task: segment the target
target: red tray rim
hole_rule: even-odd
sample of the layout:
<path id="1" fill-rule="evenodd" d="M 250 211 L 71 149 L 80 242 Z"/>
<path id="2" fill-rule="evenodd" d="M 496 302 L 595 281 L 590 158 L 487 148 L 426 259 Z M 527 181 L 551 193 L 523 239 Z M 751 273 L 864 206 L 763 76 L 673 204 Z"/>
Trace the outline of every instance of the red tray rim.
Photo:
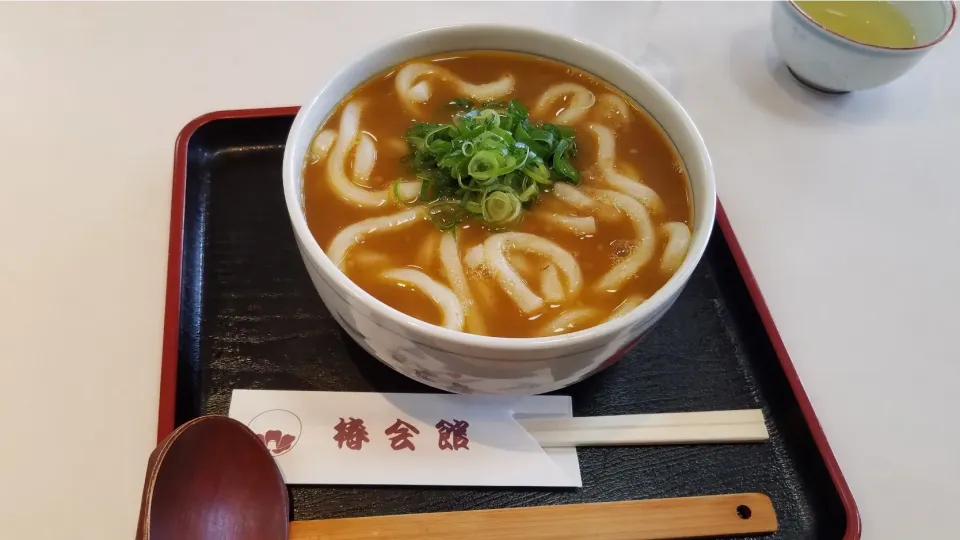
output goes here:
<path id="1" fill-rule="evenodd" d="M 157 443 L 174 430 L 174 421 L 179 327 L 184 211 L 188 144 L 191 137 L 201 126 L 217 120 L 295 115 L 300 109 L 296 106 L 266 108 L 225 110 L 207 113 L 191 120 L 177 136 L 174 162 L 170 228 L 161 367 Z M 788 353 L 722 205 L 718 198 L 716 220 L 746 285 L 792 390 L 841 500 L 847 519 L 847 528 L 842 540 L 859 540 L 863 531 L 859 510 Z"/>

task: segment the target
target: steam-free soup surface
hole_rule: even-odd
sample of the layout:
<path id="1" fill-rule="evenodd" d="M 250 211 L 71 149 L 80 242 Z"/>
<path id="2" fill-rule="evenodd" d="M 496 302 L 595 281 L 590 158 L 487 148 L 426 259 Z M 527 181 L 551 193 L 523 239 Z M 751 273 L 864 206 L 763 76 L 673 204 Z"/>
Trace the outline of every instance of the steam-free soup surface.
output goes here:
<path id="1" fill-rule="evenodd" d="M 321 127 L 304 169 L 304 207 L 311 232 L 329 256 L 335 237 L 350 226 L 377 216 L 388 216 L 429 206 L 395 190 L 399 178 L 407 188 L 417 177 L 406 157 L 412 150 L 403 137 L 414 122 L 449 123 L 456 110 L 447 103 L 472 96 L 457 79 L 478 85 L 510 79 L 509 92 L 497 101 L 517 100 L 531 110 L 531 121 L 556 123 L 567 110 L 577 114 L 567 125 L 575 131 L 576 155 L 569 160 L 579 173 L 579 184 L 564 182 L 563 190 L 574 189 L 593 203 L 578 206 L 557 197 L 559 181 L 525 206 L 519 218 L 504 226 L 491 227 L 481 219 L 469 219 L 444 232 L 433 220 L 419 217 L 406 225 L 351 236 L 339 266 L 352 281 L 388 306 L 429 323 L 456 328 L 448 291 L 461 302 L 463 331 L 501 337 L 539 337 L 581 330 L 625 313 L 648 298 L 670 278 L 689 241 L 691 211 L 686 174 L 676 152 L 657 124 L 618 90 L 591 75 L 550 60 L 513 53 L 480 51 L 445 55 L 411 61 L 358 87 Z M 513 289 L 504 286 L 492 260 L 470 265 L 491 251 L 475 248 L 493 235 L 515 232 L 529 233 L 556 245 L 574 258 L 580 272 L 580 286 L 572 286 L 557 261 L 506 241 L 506 259 L 528 290 L 544 302 L 534 309 L 520 304 Z M 621 283 L 605 287 L 601 283 L 615 266 L 644 249 L 653 251 L 648 261 Z M 458 261 L 467 279 L 467 292 L 459 289 L 442 259 L 440 246 L 445 236 L 454 237 Z M 653 237 L 640 241 L 637 226 L 622 197 L 640 202 L 652 225 Z M 565 92 L 545 108 L 536 106 L 546 91 L 571 82 L 592 93 L 593 100 Z M 357 135 L 343 132 L 340 119 L 348 103 L 360 111 Z M 398 86 L 398 71 L 412 64 L 443 68 L 439 73 L 422 73 Z M 615 159 L 598 158 L 600 134 L 606 132 L 615 138 Z M 396 270 L 421 272 L 446 291 L 432 292 Z M 330 180 L 339 170 L 353 185 L 348 191 L 364 198 L 364 204 L 348 196 Z M 594 224 L 592 233 L 557 225 L 555 217 L 577 219 L 578 226 Z M 646 190 L 654 191 L 658 201 L 636 196 Z M 624 180 L 635 181 L 642 190 L 624 184 Z M 382 204 L 370 203 L 387 191 Z M 370 151 L 376 150 L 371 170 Z"/>

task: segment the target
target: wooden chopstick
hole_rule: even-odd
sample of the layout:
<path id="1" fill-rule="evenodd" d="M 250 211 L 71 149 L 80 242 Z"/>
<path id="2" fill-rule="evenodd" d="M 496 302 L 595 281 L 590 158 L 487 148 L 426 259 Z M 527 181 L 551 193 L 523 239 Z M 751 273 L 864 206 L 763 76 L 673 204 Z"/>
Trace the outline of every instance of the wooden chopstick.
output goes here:
<path id="1" fill-rule="evenodd" d="M 727 495 L 503 509 L 336 519 L 312 521 L 295 521 L 290 524 L 289 540 L 437 540 L 460 539 L 483 540 L 658 540 L 725 536 L 775 532 L 778 528 L 776 515 L 770 499 L 763 494 L 747 493 Z"/>
<path id="2" fill-rule="evenodd" d="M 517 418 L 519 423 L 544 447 L 679 444 L 759 442 L 768 440 L 769 436 L 762 413 L 759 409 L 744 410 L 626 415 L 562 418 Z"/>

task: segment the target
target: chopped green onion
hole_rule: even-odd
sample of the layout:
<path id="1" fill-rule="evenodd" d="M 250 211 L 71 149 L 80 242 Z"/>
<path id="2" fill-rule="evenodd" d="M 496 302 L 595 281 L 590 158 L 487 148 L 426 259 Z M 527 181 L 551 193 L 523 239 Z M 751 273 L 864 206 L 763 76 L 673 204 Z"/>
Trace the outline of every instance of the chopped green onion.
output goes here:
<path id="1" fill-rule="evenodd" d="M 400 193 L 401 182 L 402 184 L 402 179 L 398 179 L 393 182 L 392 186 L 392 190 L 393 196 L 395 201 L 402 204 L 411 204 L 417 201 L 421 197 L 424 192 L 424 185 L 421 185 L 420 195 L 414 195 L 405 200 Z"/>
<path id="2" fill-rule="evenodd" d="M 431 203 L 428 218 L 443 230 L 452 230 L 459 223 L 472 218 L 481 218 L 488 226 L 499 228 L 515 222 L 521 217 L 524 208 L 534 203 L 543 189 L 558 181 L 579 183 L 579 174 L 570 160 L 577 154 L 573 128 L 530 122 L 526 107 L 514 100 L 507 104 L 491 103 L 476 105 L 467 100 L 455 99 L 448 104 L 455 110 L 449 123 L 439 124 L 416 122 L 407 130 L 406 139 L 412 154 L 404 158 L 422 184 L 419 200 Z"/>
<path id="3" fill-rule="evenodd" d="M 495 226 L 508 224 L 516 219 L 520 214 L 522 208 L 520 200 L 515 194 L 504 191 L 494 191 L 484 196 L 481 206 L 482 208 L 482 214 L 485 221 Z"/>
<path id="4" fill-rule="evenodd" d="M 578 183 L 579 179 L 576 169 L 570 163 L 565 154 L 572 146 L 571 139 L 562 139 L 558 144 L 553 154 L 553 165 L 555 170 L 561 175 L 574 183 Z"/>
<path id="5" fill-rule="evenodd" d="M 460 214 L 458 202 L 452 201 L 438 201 L 431 206 L 427 213 L 427 217 L 442 230 L 449 230 L 456 227 Z"/>
<path id="6" fill-rule="evenodd" d="M 539 189 L 536 183 L 530 183 L 518 197 L 521 202 L 529 202 L 539 194 Z"/>
<path id="7" fill-rule="evenodd" d="M 492 150 L 483 150 L 476 153 L 471 159 L 468 165 L 468 174 L 477 179 L 482 180 L 497 176 L 500 168 L 500 156 Z"/>

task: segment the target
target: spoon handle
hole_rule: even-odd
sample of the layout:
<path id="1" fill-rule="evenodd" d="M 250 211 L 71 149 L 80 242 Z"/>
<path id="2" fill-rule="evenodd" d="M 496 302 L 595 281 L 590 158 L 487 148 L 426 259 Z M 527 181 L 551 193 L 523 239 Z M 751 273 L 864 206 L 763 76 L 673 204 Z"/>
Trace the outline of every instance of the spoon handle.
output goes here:
<path id="1" fill-rule="evenodd" d="M 769 533 L 777 530 L 777 521 L 770 498 L 761 494 L 735 494 L 727 495 L 503 509 L 402 515 L 291 522 L 289 540 L 363 540 L 367 539 L 420 540 L 467 538 L 475 540 L 580 540 L 586 538 L 601 540 L 657 540 Z"/>

